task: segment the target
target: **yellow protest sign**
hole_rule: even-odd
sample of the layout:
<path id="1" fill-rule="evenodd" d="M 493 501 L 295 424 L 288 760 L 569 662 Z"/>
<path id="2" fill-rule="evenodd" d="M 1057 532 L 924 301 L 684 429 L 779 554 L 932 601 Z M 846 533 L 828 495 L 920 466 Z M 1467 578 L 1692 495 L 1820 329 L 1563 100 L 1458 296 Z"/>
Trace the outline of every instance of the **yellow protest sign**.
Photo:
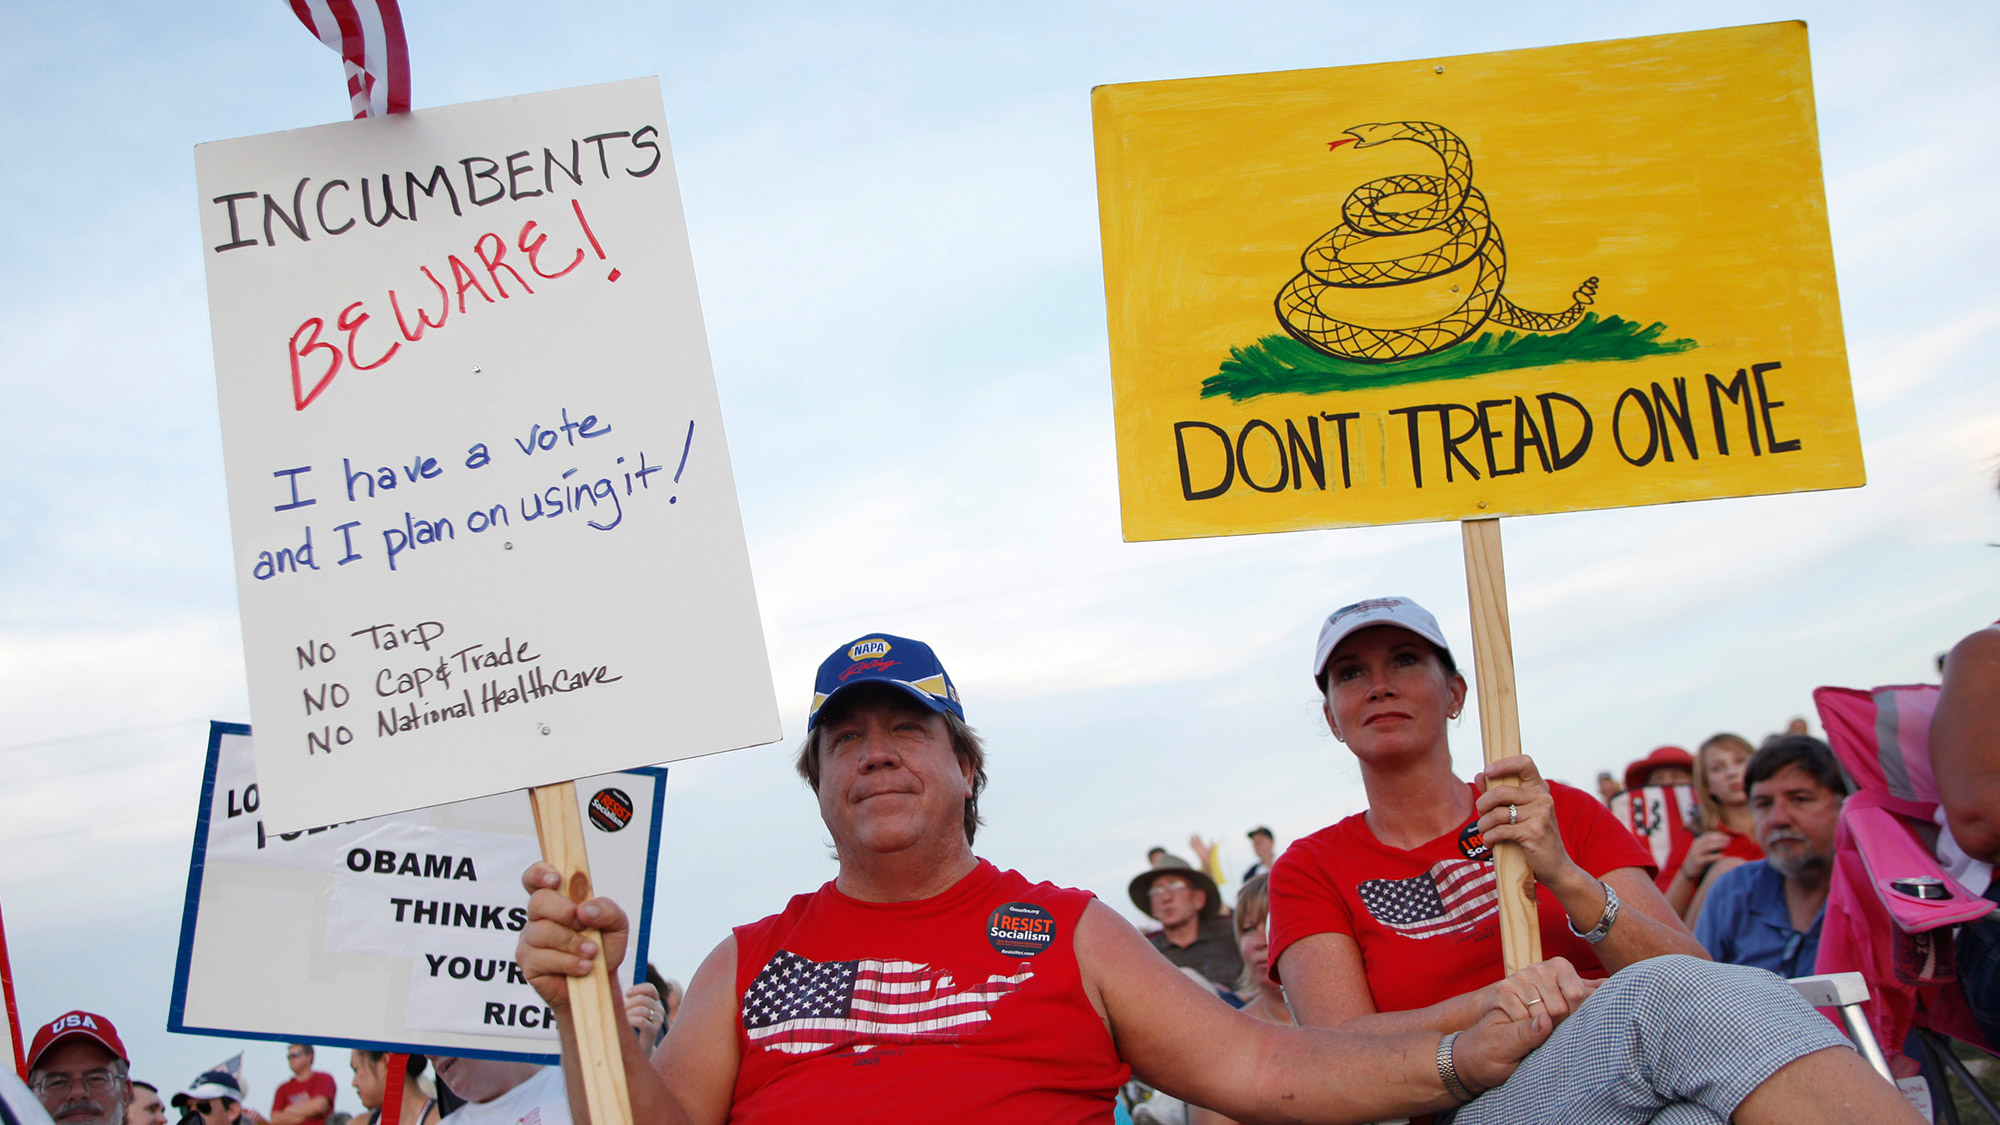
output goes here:
<path id="1" fill-rule="evenodd" d="M 1778 24 L 1400 63 L 1098 87 L 1093 99 L 1124 532 L 1137 540 L 1562 511 L 1854 486 L 1864 482 L 1828 233 L 1804 24 Z"/>

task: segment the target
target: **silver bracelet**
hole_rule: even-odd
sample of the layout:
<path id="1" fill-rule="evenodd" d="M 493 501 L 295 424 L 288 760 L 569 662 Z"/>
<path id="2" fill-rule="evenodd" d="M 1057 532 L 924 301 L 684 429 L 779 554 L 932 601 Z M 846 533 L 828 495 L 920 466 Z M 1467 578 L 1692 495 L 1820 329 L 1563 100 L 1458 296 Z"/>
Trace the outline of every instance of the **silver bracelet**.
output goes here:
<path id="1" fill-rule="evenodd" d="M 1599 881 L 1606 894 L 1606 900 L 1602 915 L 1593 929 L 1587 932 L 1577 930 L 1573 921 L 1568 921 L 1569 928 L 1574 935 L 1593 945 L 1599 944 L 1606 939 L 1616 920 L 1619 912 L 1620 901 L 1613 887 L 1607 882 Z"/>
<path id="2" fill-rule="evenodd" d="M 1460 1033 L 1456 1031 L 1443 1035 L 1437 1048 L 1436 1063 L 1438 1073 L 1446 1090 L 1460 1105 L 1471 1102 L 1475 1096 L 1462 1082 L 1456 1072 L 1453 1056 L 1453 1044 Z"/>

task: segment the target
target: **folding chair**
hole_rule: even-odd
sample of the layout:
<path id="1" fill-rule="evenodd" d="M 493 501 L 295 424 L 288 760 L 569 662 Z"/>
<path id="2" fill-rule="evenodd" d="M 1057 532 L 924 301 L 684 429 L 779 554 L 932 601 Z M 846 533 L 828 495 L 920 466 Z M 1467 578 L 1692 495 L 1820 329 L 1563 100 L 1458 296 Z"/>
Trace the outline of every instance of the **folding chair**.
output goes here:
<path id="1" fill-rule="evenodd" d="M 1789 979 L 1788 983 L 1810 1004 L 1816 1007 L 1836 1009 L 1843 1027 L 1861 1055 L 1877 1072 L 1892 1082 L 1896 1081 L 1889 1064 L 1862 1011 L 1862 1006 L 1870 997 L 1863 975 L 1854 971 Z"/>
<path id="2" fill-rule="evenodd" d="M 1869 993 L 1860 1006 L 1880 1051 L 1892 1061 L 1915 1030 L 1938 1075 L 1951 1069 L 1999 1125 L 2000 1114 L 1941 1040 L 1940 1033 L 1992 1052 L 1958 989 L 1950 954 L 1954 927 L 1986 917 L 1997 905 L 1968 891 L 1938 865 L 1931 845 L 1939 799 L 1929 760 L 1928 733 L 1939 689 L 1934 685 L 1894 685 L 1865 691 L 1827 686 L 1813 694 L 1830 744 L 1856 790 L 1845 801 L 1836 838 L 1836 855 L 1816 967 L 1820 974 L 1859 972 Z M 1956 1120 L 1941 1084 L 1933 1090 L 1948 1120 Z"/>

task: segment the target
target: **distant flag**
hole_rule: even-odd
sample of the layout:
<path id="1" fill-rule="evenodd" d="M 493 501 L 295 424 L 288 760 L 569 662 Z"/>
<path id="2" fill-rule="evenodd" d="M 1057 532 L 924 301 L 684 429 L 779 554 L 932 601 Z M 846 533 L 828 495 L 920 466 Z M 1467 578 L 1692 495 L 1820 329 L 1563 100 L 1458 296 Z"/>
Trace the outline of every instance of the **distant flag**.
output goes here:
<path id="1" fill-rule="evenodd" d="M 208 1068 L 208 1072 L 219 1071 L 226 1073 L 236 1080 L 239 1090 L 242 1086 L 244 1053 L 240 1051 L 234 1055 Z"/>
<path id="2" fill-rule="evenodd" d="M 325 45 L 340 54 L 345 63 L 349 95 L 356 119 L 410 111 L 410 82 L 406 39 L 396 0 L 286 0 L 294 13 Z"/>

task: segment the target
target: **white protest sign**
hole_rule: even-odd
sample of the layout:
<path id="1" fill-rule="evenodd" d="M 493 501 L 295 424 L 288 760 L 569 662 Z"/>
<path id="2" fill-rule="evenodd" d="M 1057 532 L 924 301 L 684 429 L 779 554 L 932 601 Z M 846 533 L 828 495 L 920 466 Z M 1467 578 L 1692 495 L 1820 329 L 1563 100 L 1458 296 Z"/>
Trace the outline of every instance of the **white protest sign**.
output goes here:
<path id="1" fill-rule="evenodd" d="M 781 735 L 656 80 L 640 80 L 402 114 L 201 145 L 196 159 L 230 508 L 265 820 L 272 829 L 299 829 L 772 741 Z"/>
<path id="2" fill-rule="evenodd" d="M 261 793 L 248 726 L 214 723 L 211 734 L 169 1019 L 169 1031 L 553 1062 L 558 1044 L 550 1013 L 519 973 L 512 956 L 526 916 L 520 873 L 540 856 L 528 797 L 507 793 L 297 833 L 278 834 L 260 817 Z M 643 769 L 577 780 L 577 797 L 587 824 L 595 888 L 630 908 L 638 930 L 620 971 L 626 983 L 644 974 L 666 771 Z"/>

